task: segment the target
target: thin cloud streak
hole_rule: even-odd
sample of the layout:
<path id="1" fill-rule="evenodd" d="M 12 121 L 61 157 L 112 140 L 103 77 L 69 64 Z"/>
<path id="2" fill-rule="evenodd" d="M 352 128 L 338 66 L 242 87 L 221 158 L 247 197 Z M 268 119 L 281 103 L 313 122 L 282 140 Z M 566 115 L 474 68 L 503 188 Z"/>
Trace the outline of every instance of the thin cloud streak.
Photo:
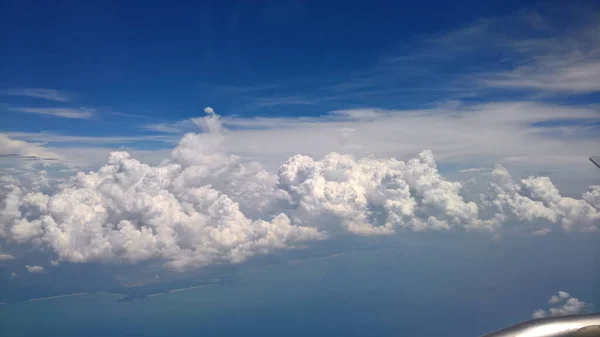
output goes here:
<path id="1" fill-rule="evenodd" d="M 60 143 L 72 144 L 76 143 L 78 144 L 97 145 L 127 143 L 133 143 L 147 141 L 152 141 L 170 143 L 174 143 L 178 139 L 167 135 L 152 135 L 126 136 L 108 136 L 102 137 L 80 136 L 73 136 L 50 133 L 7 132 L 5 135 L 12 138 L 30 142 L 39 142 L 51 144 L 62 144 Z"/>
<path id="2" fill-rule="evenodd" d="M 536 95 L 536 100 L 555 99 L 557 95 L 586 94 L 600 92 L 600 16 L 585 14 L 581 19 L 567 26 L 549 16 L 532 11 L 523 11 L 502 17 L 483 18 L 449 32 L 421 37 L 418 41 L 404 45 L 395 53 L 379 57 L 369 66 L 340 73 L 331 72 L 315 77 L 276 82 L 271 85 L 262 84 L 227 93 L 234 101 L 236 111 L 255 111 L 273 106 L 286 104 L 285 100 L 278 102 L 277 97 L 302 98 L 288 100 L 290 104 L 328 104 L 343 102 L 346 106 L 357 103 L 357 99 L 375 101 L 390 100 L 425 105 L 428 101 L 475 97 L 479 100 L 494 98 L 500 91 L 521 95 Z M 268 89 L 277 92 L 276 98 L 269 98 Z M 574 15 L 582 16 L 579 9 Z"/>
<path id="3" fill-rule="evenodd" d="M 53 89 L 37 88 L 18 88 L 16 89 L 8 89 L 0 90 L 0 95 L 13 96 L 18 96 L 27 97 L 38 98 L 60 102 L 67 102 L 71 100 L 70 95 L 65 92 Z"/>
<path id="4" fill-rule="evenodd" d="M 96 114 L 96 110 L 92 109 L 82 108 L 48 108 L 26 107 L 11 107 L 6 108 L 11 111 L 20 112 L 39 114 L 71 119 L 90 119 L 94 118 Z"/>
<path id="5" fill-rule="evenodd" d="M 192 122 L 191 119 L 180 120 L 182 121 L 169 122 L 157 123 L 141 125 L 140 128 L 147 130 L 156 132 L 163 133 L 179 134 L 184 132 L 187 130 L 191 131 L 193 129 L 197 129 Z"/>
<path id="6" fill-rule="evenodd" d="M 314 101 L 298 96 L 283 96 L 279 97 L 271 97 L 259 98 L 255 103 L 257 107 L 269 107 L 287 105 L 314 105 L 315 103 Z"/>

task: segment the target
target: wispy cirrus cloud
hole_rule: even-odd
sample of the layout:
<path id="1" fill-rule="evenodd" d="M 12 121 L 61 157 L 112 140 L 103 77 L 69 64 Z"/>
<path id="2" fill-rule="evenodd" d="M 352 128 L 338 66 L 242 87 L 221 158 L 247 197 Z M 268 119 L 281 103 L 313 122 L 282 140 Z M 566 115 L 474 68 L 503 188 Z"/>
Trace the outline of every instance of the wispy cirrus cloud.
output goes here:
<path id="1" fill-rule="evenodd" d="M 420 64 L 435 60 L 445 63 L 454 62 L 459 58 L 474 61 L 470 63 L 462 62 L 458 68 L 465 74 L 457 78 L 483 89 L 525 90 L 566 94 L 580 94 L 600 92 L 600 16 L 597 10 L 586 11 L 581 8 L 566 8 L 559 10 L 550 10 L 543 14 L 535 11 L 522 11 L 509 16 L 479 19 L 470 25 L 427 39 L 412 52 L 397 60 L 398 63 L 412 62 Z M 571 18 L 565 22 L 565 17 Z"/>
<path id="2" fill-rule="evenodd" d="M 482 74 L 479 79 L 482 84 L 491 87 L 510 89 L 528 89 L 561 93 L 592 93 L 600 91 L 600 16 L 595 16 L 584 24 L 568 29 L 562 34 L 557 36 L 523 39 L 510 41 L 510 47 L 520 58 L 514 62 L 514 67 L 501 71 Z"/>
<path id="3" fill-rule="evenodd" d="M 346 106 L 363 106 L 369 102 L 380 102 L 388 100 L 395 105 L 425 105 L 435 100 L 472 98 L 483 99 L 524 97 L 541 99 L 600 92 L 600 16 L 597 11 L 574 8 L 570 10 L 522 11 L 505 16 L 481 18 L 456 29 L 426 36 L 404 44 L 394 52 L 374 58 L 370 65 L 340 73 L 326 72 L 319 76 L 280 81 L 271 85 L 260 85 L 227 92 L 237 110 L 261 111 L 277 105 L 303 105 L 308 110 L 313 105 L 319 106 L 340 103 Z"/>
<path id="4" fill-rule="evenodd" d="M 196 128 L 190 119 L 185 119 L 185 120 L 170 122 L 166 122 L 146 124 L 139 126 L 143 129 L 156 132 L 163 133 L 168 133 L 177 134 L 186 132 Z"/>
<path id="5" fill-rule="evenodd" d="M 423 38 L 412 47 L 405 47 L 399 53 L 383 57 L 376 68 L 384 70 L 393 76 L 406 73 L 408 68 L 426 80 L 435 75 L 437 87 L 454 87 L 464 91 L 474 91 L 480 96 L 496 94 L 500 91 L 506 94 L 523 94 L 523 92 L 547 92 L 557 94 L 582 94 L 600 92 L 600 16 L 597 10 L 586 11 L 581 8 L 569 8 L 565 6 L 564 10 L 548 10 L 543 13 L 535 11 L 522 11 L 509 15 L 499 17 L 481 18 L 469 24 L 451 31 Z"/>
<path id="6" fill-rule="evenodd" d="M 100 137 L 88 136 L 74 136 L 45 132 L 34 133 L 32 132 L 9 132 L 4 135 L 11 138 L 29 142 L 39 142 L 52 145 L 61 144 L 105 145 L 109 145 L 131 143 L 136 143 L 150 141 L 172 143 L 178 139 L 176 139 L 167 135 L 148 135 L 126 136 L 104 136 Z"/>
<path id="7" fill-rule="evenodd" d="M 276 96 L 272 97 L 268 97 L 258 98 L 255 103 L 257 107 L 271 107 L 275 106 L 298 105 L 315 105 L 315 102 L 309 99 L 299 96 Z"/>
<path id="8" fill-rule="evenodd" d="M 179 137 L 170 135 L 109 136 L 100 137 L 86 136 L 74 136 L 43 132 L 38 133 L 26 132 L 0 133 L 0 164 L 3 166 L 12 164 L 21 167 L 30 166 L 41 162 L 47 165 L 52 163 L 59 166 L 64 165 L 71 167 L 96 167 L 104 162 L 109 153 L 117 149 L 126 149 L 148 162 L 159 162 L 164 158 L 166 149 L 176 143 Z M 153 150 L 146 150 L 147 146 Z"/>
<path id="9" fill-rule="evenodd" d="M 576 52 L 553 56 L 549 56 L 541 60 L 537 60 L 530 64 L 521 66 L 516 69 L 505 72 L 488 74 L 482 77 L 481 83 L 487 86 L 492 87 L 512 89 L 531 89 L 564 93 L 591 93 L 600 91 L 600 48 L 589 53 L 583 54 Z"/>
<path id="10" fill-rule="evenodd" d="M 80 108 L 49 108 L 31 107 L 9 106 L 6 108 L 11 111 L 29 113 L 47 115 L 64 118 L 73 119 L 92 119 L 96 114 L 96 110 L 82 107 Z"/>
<path id="11" fill-rule="evenodd" d="M 203 89 L 209 97 L 227 100 L 227 115 L 233 111 L 240 115 L 271 116 L 278 113 L 314 115 L 324 111 L 375 106 L 392 109 L 426 107 L 438 101 L 457 100 L 489 101 L 494 100 L 520 100 L 551 101 L 600 92 L 600 15 L 597 9 L 586 9 L 582 6 L 565 5 L 554 9 L 544 6 L 500 16 L 478 18 L 452 30 L 439 31 L 403 41 L 384 54 L 373 54 L 370 60 L 357 67 L 342 70 L 324 69 L 319 74 L 303 75 L 235 87 L 206 85 Z M 165 123 L 147 127 L 155 131 L 176 133 L 177 129 L 167 129 Z"/>
<path id="12" fill-rule="evenodd" d="M 53 89 L 39 88 L 14 88 L 8 89 L 0 90 L 0 95 L 29 97 L 50 100 L 58 102 L 67 102 L 71 100 L 71 95 L 63 91 Z"/>

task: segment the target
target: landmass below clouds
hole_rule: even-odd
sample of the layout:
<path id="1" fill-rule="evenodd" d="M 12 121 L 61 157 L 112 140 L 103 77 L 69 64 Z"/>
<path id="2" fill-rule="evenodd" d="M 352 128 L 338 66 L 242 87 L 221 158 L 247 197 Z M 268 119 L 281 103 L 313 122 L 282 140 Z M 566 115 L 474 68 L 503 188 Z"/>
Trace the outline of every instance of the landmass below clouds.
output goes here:
<path id="1" fill-rule="evenodd" d="M 141 163 L 126 152 L 111 152 L 107 164 L 96 171 L 78 173 L 50 191 L 41 191 L 39 186 L 16 185 L 9 179 L 0 184 L 0 236 L 10 241 L 49 247 L 61 261 L 80 263 L 94 261 L 110 263 L 131 263 L 153 259 L 163 260 L 167 268 L 181 270 L 219 263 L 239 263 L 254 255 L 271 253 L 276 250 L 304 247 L 312 241 L 348 234 L 361 236 L 388 235 L 403 231 L 480 231 L 499 233 L 508 224 L 521 226 L 527 232 L 548 234 L 551 230 L 578 231 L 598 231 L 600 224 L 600 186 L 591 186 L 581 199 L 564 197 L 548 177 L 532 177 L 516 181 L 503 166 L 477 172 L 478 178 L 468 183 L 447 180 L 439 173 L 433 153 L 427 149 L 408 161 L 370 156 L 360 158 L 333 152 L 319 160 L 305 155 L 293 156 L 283 163 L 276 174 L 266 171 L 260 163 L 247 161 L 224 150 L 225 133 L 219 116 L 211 109 L 206 109 L 207 116 L 193 120 L 205 132 L 186 134 L 167 160 L 156 167 Z"/>

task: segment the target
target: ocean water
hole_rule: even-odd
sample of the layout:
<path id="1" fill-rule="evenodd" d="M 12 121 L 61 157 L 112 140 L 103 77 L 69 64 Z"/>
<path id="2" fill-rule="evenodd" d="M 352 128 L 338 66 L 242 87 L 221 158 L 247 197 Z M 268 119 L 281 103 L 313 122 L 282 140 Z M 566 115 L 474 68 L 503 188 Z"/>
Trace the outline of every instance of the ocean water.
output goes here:
<path id="1" fill-rule="evenodd" d="M 123 295 L 100 293 L 0 305 L 0 336 L 210 336 L 445 336 L 477 336 L 506 325 L 530 318 L 533 310 L 547 306 L 547 298 L 558 290 L 569 291 L 587 303 L 600 300 L 596 288 L 599 280 L 597 259 L 583 257 L 594 251 L 598 240 L 578 240 L 571 241 L 548 241 L 544 244 L 528 241 L 507 243 L 485 250 L 481 246 L 435 244 L 407 246 L 343 254 L 262 267 L 239 273 L 237 281 L 229 285 L 211 285 L 125 302 L 117 302 Z M 557 250 L 557 242 L 567 245 L 568 249 Z"/>

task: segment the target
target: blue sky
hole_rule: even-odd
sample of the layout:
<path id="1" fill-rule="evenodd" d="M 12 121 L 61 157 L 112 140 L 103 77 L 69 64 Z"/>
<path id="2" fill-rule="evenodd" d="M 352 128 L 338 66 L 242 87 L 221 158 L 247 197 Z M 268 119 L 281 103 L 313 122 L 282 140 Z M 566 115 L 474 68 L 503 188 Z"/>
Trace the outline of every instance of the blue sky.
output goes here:
<path id="1" fill-rule="evenodd" d="M 477 1 L 462 2 L 458 5 L 442 2 L 380 5 L 327 2 L 312 3 L 298 2 L 205 2 L 200 6 L 128 3 L 118 5 L 72 2 L 53 5 L 7 1 L 2 4 L 3 52 L 1 57 L 2 85 L 6 90 L 45 88 L 61 91 L 65 95 L 58 101 L 29 97 L 3 96 L 3 130 L 50 131 L 82 135 L 112 135 L 141 133 L 136 126 L 145 122 L 176 120 L 198 115 L 205 105 L 213 106 L 222 115 L 236 114 L 245 116 L 318 115 L 341 108 L 372 107 L 404 109 L 427 106 L 453 99 L 476 100 L 522 98 L 522 90 L 483 88 L 471 76 L 514 68 L 528 57 L 502 45 L 505 38 L 528 39 L 563 36 L 586 26 L 581 20 L 584 5 L 541 2 L 506 1 L 483 4 Z M 27 115 L 9 108 L 9 107 L 53 107 L 94 110 L 94 122 Z M 564 98 L 585 103 L 591 102 L 598 97 L 594 92 L 586 91 Z M 593 9 L 594 5 L 588 1 L 584 7 Z"/>
<path id="2" fill-rule="evenodd" d="M 411 297 L 419 312 L 389 305 L 408 317 L 422 317 L 428 306 L 438 316 L 454 304 L 470 316 L 484 307 L 493 319 L 460 333 L 480 333 L 529 316 L 535 310 L 585 312 L 599 304 L 593 260 L 585 258 L 569 263 L 574 256 L 595 256 L 600 228 L 600 173 L 587 159 L 600 153 L 600 6 L 594 2 L 534 1 L 372 3 L 291 1 L 171 3 L 65 1 L 57 4 L 3 0 L 0 9 L 0 223 L 0 302 L 84 291 L 128 292 L 131 284 L 169 288 L 171 280 L 188 283 L 255 269 L 286 277 L 294 263 L 307 263 L 303 275 L 312 281 L 301 292 L 322 294 L 348 278 L 364 279 L 380 273 L 378 296 L 403 297 L 396 281 L 408 288 L 422 281 L 424 301 Z M 367 305 L 371 283 L 345 284 L 358 292 L 348 307 Z M 267 292 L 266 286 L 240 278 L 234 286 L 238 292 Z M 568 291 L 578 306 L 566 308 L 547 299 L 558 291 Z M 226 296 L 219 299 L 239 318 L 246 305 Z M 279 301 L 251 302 L 272 316 Z M 418 319 L 409 327 L 427 337 L 427 322 Z M 514 272 L 523 284 L 495 284 Z M 491 289 L 496 293 L 488 302 L 472 299 Z M 320 278 L 322 272 L 342 268 L 345 274 Z M 442 273 L 447 283 L 438 290 L 435 275 Z M 306 313 L 317 305 L 296 300 Z M 377 325 L 386 334 L 375 315 L 364 326 Z M 452 261 L 465 261 L 464 268 L 451 269 Z M 552 271 L 568 276 L 549 280 Z M 537 264 L 541 256 L 555 257 Z M 11 327 L 15 335 L 28 332 Z M 485 266 L 490 274 L 478 275 Z"/>
<path id="3" fill-rule="evenodd" d="M 172 148 L 184 132 L 197 131 L 188 120 L 203 115 L 202 108 L 212 106 L 221 116 L 241 119 L 228 124 L 229 130 L 248 126 L 244 121 L 255 117 L 288 118 L 328 116 L 339 110 L 366 109 L 385 109 L 395 116 L 406 116 L 409 111 L 426 110 L 422 116 L 433 113 L 463 113 L 468 108 L 481 109 L 490 104 L 516 102 L 557 107 L 588 109 L 587 114 L 572 120 L 572 112 L 565 111 L 549 118 L 539 117 L 529 123 L 547 135 L 584 135 L 588 144 L 571 144 L 586 152 L 598 134 L 597 108 L 592 104 L 598 102 L 597 6 L 589 2 L 496 2 L 426 3 L 373 5 L 318 2 L 204 3 L 200 6 L 128 3 L 116 5 L 70 2 L 54 5 L 8 1 L 2 4 L 3 41 L 5 52 L 0 55 L 2 78 L 0 84 L 0 130 L 10 138 L 63 149 L 77 147 L 105 148 L 79 163 L 97 167 L 110 150 L 116 147 L 144 151 Z M 411 155 L 427 147 L 438 153 L 437 145 L 414 139 L 414 151 L 389 153 L 370 143 L 368 152 L 395 156 Z M 296 143 L 278 152 L 286 155 L 296 152 L 318 155 L 326 154 Z M 162 155 L 151 158 L 152 153 L 140 152 L 137 157 L 158 163 Z M 541 149 L 526 150 L 530 156 L 551 146 L 540 142 Z M 494 157 L 493 163 L 504 163 L 507 153 Z M 353 125 L 344 125 L 360 134 L 361 130 Z M 237 147 L 232 152 L 253 152 Z M 492 154 L 487 147 L 481 153 Z"/>

